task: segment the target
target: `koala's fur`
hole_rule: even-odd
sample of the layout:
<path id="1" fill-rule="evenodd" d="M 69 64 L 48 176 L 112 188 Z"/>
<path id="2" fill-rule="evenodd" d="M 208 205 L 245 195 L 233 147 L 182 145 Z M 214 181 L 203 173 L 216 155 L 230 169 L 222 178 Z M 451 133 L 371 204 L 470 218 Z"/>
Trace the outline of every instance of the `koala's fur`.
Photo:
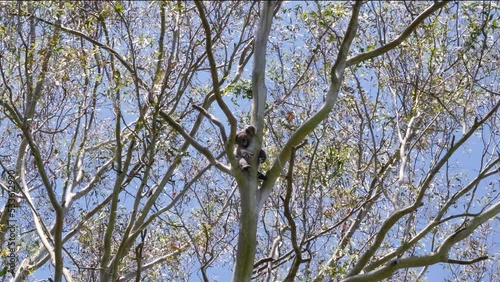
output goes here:
<path id="1" fill-rule="evenodd" d="M 254 126 L 248 126 L 247 128 L 241 131 L 236 133 L 235 142 L 237 146 L 235 152 L 235 156 L 239 164 L 239 168 L 243 171 L 247 171 L 251 167 L 250 162 L 254 154 L 255 153 L 251 152 L 249 146 L 250 146 L 254 136 L 255 136 L 256 130 Z M 265 151 L 261 149 L 258 157 L 256 161 L 257 167 L 267 159 Z M 265 180 L 266 176 L 262 173 L 258 172 L 259 179 Z"/>

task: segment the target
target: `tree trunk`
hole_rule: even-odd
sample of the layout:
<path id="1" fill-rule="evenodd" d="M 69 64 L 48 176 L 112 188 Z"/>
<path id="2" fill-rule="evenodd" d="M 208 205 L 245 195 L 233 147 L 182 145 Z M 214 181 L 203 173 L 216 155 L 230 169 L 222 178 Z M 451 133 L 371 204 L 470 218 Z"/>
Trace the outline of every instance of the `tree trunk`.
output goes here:
<path id="1" fill-rule="evenodd" d="M 239 230 L 238 247 L 236 261 L 234 268 L 232 281 L 237 282 L 250 281 L 252 274 L 254 262 L 256 243 L 257 223 L 258 217 L 256 212 L 255 197 L 249 201 L 243 200 L 247 198 L 242 195 L 241 214 Z M 255 192 L 251 194 L 255 196 Z"/>

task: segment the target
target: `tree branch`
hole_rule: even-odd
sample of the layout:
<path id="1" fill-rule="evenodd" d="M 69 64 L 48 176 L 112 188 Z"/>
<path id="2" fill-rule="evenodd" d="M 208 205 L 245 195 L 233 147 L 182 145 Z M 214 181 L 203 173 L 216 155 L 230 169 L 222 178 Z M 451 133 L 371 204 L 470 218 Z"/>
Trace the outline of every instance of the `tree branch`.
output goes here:
<path id="1" fill-rule="evenodd" d="M 216 125 L 219 127 L 221 135 L 222 135 L 223 142 L 226 143 L 227 141 L 227 136 L 225 132 L 225 129 L 221 122 L 214 116 L 212 114 L 208 113 L 206 109 L 197 105 L 193 104 L 192 106 L 199 111 L 206 117 Z"/>
<path id="2" fill-rule="evenodd" d="M 254 44 L 254 65 L 252 71 L 252 92 L 253 96 L 252 101 L 251 122 L 257 129 L 257 141 L 256 151 L 260 151 L 260 146 L 262 139 L 262 135 L 264 123 L 263 117 L 264 117 L 265 106 L 267 97 L 267 88 L 265 82 L 266 56 L 268 39 L 273 20 L 273 13 L 276 6 L 276 1 L 261 2 L 262 5 L 267 5 L 267 7 L 263 7 L 261 11 L 260 19 Z"/>
<path id="3" fill-rule="evenodd" d="M 31 14 L 23 14 L 23 16 L 27 16 L 32 17 L 42 22 L 55 27 L 60 28 L 60 30 L 64 31 L 70 34 L 72 34 L 84 39 L 89 42 L 105 50 L 119 60 L 126 69 L 132 74 L 134 79 L 143 87 L 147 90 L 149 88 L 145 82 L 139 78 L 132 65 L 125 59 L 116 51 L 112 48 L 104 44 L 81 32 L 67 27 L 62 26 L 62 24 L 53 23 L 44 19 L 35 16 Z"/>
<path id="4" fill-rule="evenodd" d="M 426 226 L 417 234 L 407 242 L 399 247 L 395 250 L 385 255 L 381 258 L 368 265 L 364 270 L 369 271 L 373 270 L 394 258 L 401 255 L 406 250 L 407 250 L 416 244 L 435 227 L 456 216 L 451 216 L 445 219 L 441 219 L 448 210 L 450 206 L 454 203 L 462 196 L 478 185 L 481 180 L 494 174 L 498 173 L 498 170 L 490 171 L 492 167 L 495 167 L 500 160 L 500 158 L 493 161 L 481 171 L 477 177 L 462 189 L 450 198 L 443 206 L 434 218 L 435 219 Z M 476 216 L 477 214 L 473 215 L 467 215 L 470 216 Z"/>
<path id="5" fill-rule="evenodd" d="M 420 186 L 418 195 L 413 204 L 395 212 L 385 220 L 376 236 L 374 241 L 365 253 L 361 255 L 358 261 L 353 268 L 347 275 L 347 277 L 359 274 L 363 269 L 373 255 L 378 249 L 384 240 L 386 235 L 397 222 L 404 216 L 416 210 L 421 204 L 426 191 L 443 165 L 447 162 L 454 153 L 459 148 L 475 133 L 477 129 L 489 119 L 498 109 L 500 105 L 500 100 L 480 121 L 476 122 L 462 138 L 452 146 L 428 173 L 423 182 Z"/>
<path id="6" fill-rule="evenodd" d="M 383 54 L 393 49 L 398 46 L 411 35 L 422 22 L 433 13 L 444 6 L 451 1 L 445 0 L 438 2 L 434 2 L 434 4 L 428 8 L 423 12 L 414 20 L 410 24 L 398 37 L 389 43 L 374 50 L 357 55 L 353 58 L 349 58 L 346 63 L 346 67 L 350 67 L 359 63 L 373 58 Z"/>
<path id="7" fill-rule="evenodd" d="M 292 149 L 303 141 L 305 137 L 313 131 L 319 123 L 325 119 L 331 111 L 336 102 L 342 81 L 346 65 L 347 56 L 352 42 L 357 32 L 358 26 L 358 18 L 362 3 L 362 1 L 356 1 L 354 4 L 350 22 L 343 40 L 335 63 L 331 70 L 331 83 L 330 88 L 325 98 L 325 101 L 321 108 L 310 118 L 301 125 L 298 128 L 292 135 L 279 154 L 273 165 L 267 174 L 268 179 L 263 182 L 261 189 L 261 193 L 258 205 L 259 210 L 262 208 L 263 204 L 271 192 L 275 182 L 279 176 L 283 167 L 288 161 L 290 157 Z"/>
<path id="8" fill-rule="evenodd" d="M 480 225 L 494 217 L 500 212 L 500 202 L 498 202 L 491 207 L 469 221 L 467 225 L 463 228 L 458 230 L 446 238 L 436 252 L 430 255 L 397 259 L 376 270 L 358 275 L 348 277 L 342 280 L 342 282 L 374 281 L 378 281 L 390 276 L 399 269 L 426 266 L 441 262 L 449 262 L 448 253 L 452 246 L 471 235 L 477 228 Z M 458 262 L 455 260 L 451 260 L 454 263 Z M 481 260 L 476 258 L 476 262 Z"/>
<path id="9" fill-rule="evenodd" d="M 158 112 L 162 118 L 179 133 L 196 149 L 206 157 L 211 164 L 215 166 L 222 171 L 232 175 L 230 168 L 218 161 L 208 149 L 204 147 L 199 143 L 188 133 L 184 130 L 182 126 L 178 123 L 171 117 L 163 111 Z"/>
<path id="10" fill-rule="evenodd" d="M 231 111 L 222 99 L 217 71 L 217 67 L 215 59 L 213 53 L 213 45 L 211 33 L 211 28 L 208 22 L 203 3 L 199 1 L 194 1 L 195 4 L 198 10 L 202 24 L 205 33 L 206 43 L 205 48 L 206 46 L 207 57 L 209 61 L 212 80 L 215 97 L 218 104 L 226 116 L 230 125 L 230 135 L 231 137 L 235 136 L 236 130 L 236 120 L 234 116 Z M 228 156 L 232 158 L 232 142 L 226 143 L 226 151 L 228 152 Z"/>
<path id="11" fill-rule="evenodd" d="M 448 259 L 447 262 L 451 264 L 468 265 L 470 265 L 478 262 L 481 261 L 485 260 L 489 258 L 488 256 L 480 256 L 482 257 L 478 257 L 478 258 L 466 261 L 456 260 L 452 259 Z"/>

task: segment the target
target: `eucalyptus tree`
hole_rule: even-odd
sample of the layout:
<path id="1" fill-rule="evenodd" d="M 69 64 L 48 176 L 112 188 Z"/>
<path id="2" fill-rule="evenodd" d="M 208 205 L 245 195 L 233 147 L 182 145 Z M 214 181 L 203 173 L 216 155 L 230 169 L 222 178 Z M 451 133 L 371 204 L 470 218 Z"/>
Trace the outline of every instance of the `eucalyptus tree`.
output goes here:
<path id="1" fill-rule="evenodd" d="M 444 263 L 450 275 L 492 281 L 499 277 L 492 266 L 499 251 L 494 239 L 499 236 L 496 219 L 500 210 L 498 187 L 499 154 L 498 121 L 499 94 L 498 5 L 493 2 L 298 2 L 169 1 L 147 2 L 35 2 L 0 3 L 0 106 L 2 189 L 5 193 L 1 224 L 5 227 L 0 235 L 6 261 L 13 256 L 18 262 L 7 264 L 2 275 L 21 281 L 49 274 L 56 281 L 96 281 L 163 280 L 244 281 L 374 281 L 388 278 L 417 281 Z M 236 133 L 250 124 L 258 130 L 250 149 L 267 151 L 268 161 L 241 172 L 234 151 Z M 266 180 L 259 180 L 257 170 L 266 172 Z"/>

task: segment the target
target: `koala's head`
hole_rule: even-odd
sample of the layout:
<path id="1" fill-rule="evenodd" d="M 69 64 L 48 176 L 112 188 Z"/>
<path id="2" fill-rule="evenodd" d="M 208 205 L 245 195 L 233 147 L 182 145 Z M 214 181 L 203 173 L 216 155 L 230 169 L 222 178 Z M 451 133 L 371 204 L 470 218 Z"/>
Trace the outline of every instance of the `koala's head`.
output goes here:
<path id="1" fill-rule="evenodd" d="M 248 126 L 245 130 L 239 131 L 241 132 L 236 133 L 236 137 L 235 140 L 236 144 L 240 146 L 247 147 L 250 145 L 251 138 L 256 135 L 255 134 L 256 130 L 254 126 Z"/>

